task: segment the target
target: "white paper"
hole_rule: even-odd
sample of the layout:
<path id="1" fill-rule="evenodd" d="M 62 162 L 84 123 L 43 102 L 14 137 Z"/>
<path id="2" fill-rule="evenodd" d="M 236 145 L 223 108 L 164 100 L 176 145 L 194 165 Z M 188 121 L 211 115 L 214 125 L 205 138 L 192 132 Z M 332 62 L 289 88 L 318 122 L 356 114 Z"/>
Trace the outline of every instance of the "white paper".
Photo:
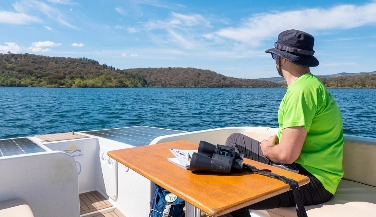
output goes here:
<path id="1" fill-rule="evenodd" d="M 168 158 L 169 161 L 185 169 L 189 169 L 190 161 L 194 152 L 197 152 L 197 150 L 186 150 L 176 149 L 170 148 L 170 151 L 174 154 L 175 158 Z"/>

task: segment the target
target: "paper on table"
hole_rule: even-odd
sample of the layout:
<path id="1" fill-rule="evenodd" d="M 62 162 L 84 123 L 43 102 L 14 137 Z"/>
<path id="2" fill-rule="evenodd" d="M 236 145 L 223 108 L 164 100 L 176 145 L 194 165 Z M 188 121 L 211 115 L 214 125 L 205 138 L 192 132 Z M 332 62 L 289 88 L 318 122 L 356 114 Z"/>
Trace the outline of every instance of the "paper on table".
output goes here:
<path id="1" fill-rule="evenodd" d="M 197 152 L 197 150 L 186 150 L 176 149 L 170 148 L 169 150 L 174 154 L 175 158 L 168 158 L 169 161 L 185 169 L 189 169 L 190 161 L 194 152 Z"/>

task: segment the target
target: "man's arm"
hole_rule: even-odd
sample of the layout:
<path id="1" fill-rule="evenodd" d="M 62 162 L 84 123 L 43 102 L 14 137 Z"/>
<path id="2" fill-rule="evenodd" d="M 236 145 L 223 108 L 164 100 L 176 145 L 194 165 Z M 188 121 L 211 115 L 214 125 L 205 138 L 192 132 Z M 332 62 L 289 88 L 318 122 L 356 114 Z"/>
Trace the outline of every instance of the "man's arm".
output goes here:
<path id="1" fill-rule="evenodd" d="M 270 139 L 261 141 L 261 144 L 260 144 L 262 152 L 267 158 L 276 163 L 291 164 L 298 158 L 301 152 L 305 139 L 307 135 L 307 131 L 301 126 L 297 127 L 286 128 L 282 130 L 282 141 L 278 141 L 278 137 L 275 135 L 268 138 Z"/>

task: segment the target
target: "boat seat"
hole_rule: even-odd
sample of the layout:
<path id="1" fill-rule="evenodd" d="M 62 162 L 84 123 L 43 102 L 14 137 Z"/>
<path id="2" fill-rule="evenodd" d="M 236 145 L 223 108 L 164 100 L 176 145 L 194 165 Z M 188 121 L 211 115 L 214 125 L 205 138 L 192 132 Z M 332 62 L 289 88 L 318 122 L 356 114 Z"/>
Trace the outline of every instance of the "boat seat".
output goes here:
<path id="1" fill-rule="evenodd" d="M 4 216 L 5 217 L 9 216 L 16 217 L 34 217 L 33 213 L 29 205 L 22 199 L 14 199 L 10 200 L 2 201 L 0 203 L 0 216 Z"/>
<path id="2" fill-rule="evenodd" d="M 333 198 L 329 201 L 323 204 L 310 206 L 306 206 L 307 215 L 310 217 L 325 217 L 340 216 L 344 217 L 363 216 L 375 216 L 376 208 L 376 167 L 373 165 L 376 165 L 376 148 L 374 139 L 351 137 L 345 137 L 344 152 L 343 159 L 344 177 L 341 181 Z M 265 215 L 260 215 L 260 216 L 281 217 L 296 217 L 297 215 L 294 207 L 290 207 L 288 208 L 281 208 L 259 211 L 251 211 L 256 213 L 260 212 Z"/>
<path id="3" fill-rule="evenodd" d="M 349 216 L 374 216 L 376 208 L 376 187 L 371 186 L 356 182 L 347 180 L 341 180 L 338 188 L 336 193 L 333 198 L 329 201 L 323 204 L 318 205 L 306 206 L 307 215 L 310 217 L 327 217 L 340 216 L 344 217 Z M 264 210 L 261 212 L 268 215 L 271 217 L 297 217 L 295 207 L 289 207 L 287 208 L 277 208 L 268 210 Z"/>

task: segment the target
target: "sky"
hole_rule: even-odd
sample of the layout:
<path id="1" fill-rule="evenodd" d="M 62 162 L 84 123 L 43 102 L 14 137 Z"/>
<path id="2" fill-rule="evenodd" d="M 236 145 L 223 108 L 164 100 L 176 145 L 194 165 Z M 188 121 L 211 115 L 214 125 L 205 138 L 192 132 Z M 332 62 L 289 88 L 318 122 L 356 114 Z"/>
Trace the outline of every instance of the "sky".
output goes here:
<path id="1" fill-rule="evenodd" d="M 315 55 L 321 65 L 310 69 L 312 73 L 318 75 L 327 75 L 345 72 L 354 73 L 376 71 L 376 0 L 317 0 L 313 1 L 271 0 L 263 1 L 255 0 L 86 0 L 0 0 L 0 53 L 25 53 L 56 57 L 88 58 L 118 69 L 168 67 L 190 67 L 214 71 L 222 75 L 239 78 L 265 78 L 278 76 L 273 58 L 264 51 L 273 47 L 279 33 L 288 29 L 298 29 L 312 34 L 315 38 Z"/>

